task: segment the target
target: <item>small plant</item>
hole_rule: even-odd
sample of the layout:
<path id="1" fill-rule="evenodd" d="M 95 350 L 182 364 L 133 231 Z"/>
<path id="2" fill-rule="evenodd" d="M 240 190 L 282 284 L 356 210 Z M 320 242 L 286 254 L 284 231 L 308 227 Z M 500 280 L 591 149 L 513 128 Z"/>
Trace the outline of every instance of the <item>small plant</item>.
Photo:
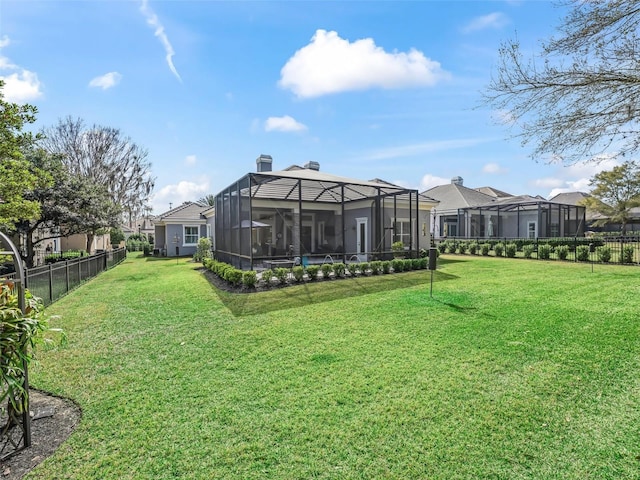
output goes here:
<path id="1" fill-rule="evenodd" d="M 597 248 L 596 252 L 599 260 L 600 261 L 604 263 L 608 263 L 611 259 L 611 248 L 607 246 L 602 246 Z"/>
<path id="2" fill-rule="evenodd" d="M 381 273 L 382 269 L 382 261 L 377 260 L 370 262 L 370 264 L 369 264 L 372 275 L 377 275 Z"/>
<path id="3" fill-rule="evenodd" d="M 212 245 L 211 238 L 203 237 L 198 240 L 198 244 L 195 252 L 193 258 L 194 261 L 203 263 L 204 259 L 211 257 L 211 249 Z"/>
<path id="4" fill-rule="evenodd" d="M 338 262 L 333 264 L 333 270 L 334 272 L 336 277 L 344 277 L 345 275 L 345 271 L 346 267 L 344 263 L 340 262 Z"/>
<path id="5" fill-rule="evenodd" d="M 313 281 L 317 279 L 320 268 L 318 265 L 309 265 L 306 270 L 309 279 Z"/>
<path id="6" fill-rule="evenodd" d="M 534 246 L 532 245 L 523 245 L 522 249 L 524 256 L 524 258 L 529 259 L 531 258 L 534 251 Z"/>
<path id="7" fill-rule="evenodd" d="M 278 283 L 282 285 L 286 283 L 288 278 L 289 270 L 283 267 L 279 267 L 274 269 L 274 275 L 278 281 Z"/>
<path id="8" fill-rule="evenodd" d="M 470 245 L 466 242 L 460 242 L 458 248 L 459 253 L 461 254 L 465 254 L 469 246 Z"/>
<path id="9" fill-rule="evenodd" d="M 257 282 L 257 273 L 254 271 L 245 271 L 243 274 L 242 278 L 242 282 L 245 287 L 249 288 L 253 288 L 256 286 Z"/>
<path id="10" fill-rule="evenodd" d="M 333 271 L 333 264 L 327 263 L 321 265 L 321 271 L 324 279 L 329 279 L 331 274 Z"/>
<path id="11" fill-rule="evenodd" d="M 350 275 L 355 277 L 358 273 L 359 271 L 358 264 L 354 262 L 353 263 L 349 263 L 347 266 L 347 269 Z"/>
<path id="12" fill-rule="evenodd" d="M 364 276 L 366 273 L 370 268 L 370 266 L 368 262 L 361 262 L 359 265 L 360 270 L 360 274 Z"/>
<path id="13" fill-rule="evenodd" d="M 234 286 L 239 286 L 243 279 L 243 271 L 232 267 L 225 270 L 225 274 L 224 279 L 226 280 Z"/>
<path id="14" fill-rule="evenodd" d="M 505 246 L 505 255 L 509 258 L 513 258 L 516 256 L 517 248 L 517 244 L 513 243 L 507 243 Z"/>
<path id="15" fill-rule="evenodd" d="M 295 282 L 299 283 L 303 281 L 304 275 L 304 267 L 300 266 L 294 266 L 292 269 L 292 275 Z"/>
<path id="16" fill-rule="evenodd" d="M 556 247 L 555 252 L 559 260 L 566 260 L 568 256 L 569 250 L 569 246 L 565 245 L 560 245 Z"/>
<path id="17" fill-rule="evenodd" d="M 273 276 L 273 271 L 270 269 L 266 269 L 262 271 L 261 275 L 261 279 L 263 283 L 267 286 L 271 286 L 271 280 Z"/>
<path id="18" fill-rule="evenodd" d="M 396 257 L 404 256 L 405 251 L 404 250 L 404 243 L 401 241 L 397 241 L 392 243 L 391 248 L 394 255 Z"/>
<path id="19" fill-rule="evenodd" d="M 634 251 L 634 247 L 629 245 L 627 245 L 623 247 L 621 257 L 621 262 L 624 263 L 633 263 Z"/>
<path id="20" fill-rule="evenodd" d="M 473 241 L 469 243 L 468 249 L 470 254 L 472 255 L 476 255 L 478 251 L 479 245 L 476 241 Z"/>
<path id="21" fill-rule="evenodd" d="M 391 269 L 391 261 L 382 261 L 381 265 L 382 271 L 385 275 L 386 274 L 390 273 Z"/>
<path id="22" fill-rule="evenodd" d="M 447 241 L 443 241 L 445 242 L 441 242 L 436 246 L 440 254 L 441 252 L 441 254 L 446 252 L 448 245 Z"/>
<path id="23" fill-rule="evenodd" d="M 395 259 L 391 261 L 391 265 L 393 269 L 394 272 L 399 273 L 397 272 L 402 272 L 404 269 L 404 263 L 403 259 Z"/>
<path id="24" fill-rule="evenodd" d="M 411 259 L 411 269 L 414 270 L 418 270 L 422 268 L 422 260 L 421 258 Z"/>
<path id="25" fill-rule="evenodd" d="M 457 250 L 457 246 L 456 242 L 450 242 L 446 241 L 448 242 L 447 249 L 447 253 L 455 254 Z"/>
<path id="26" fill-rule="evenodd" d="M 576 248 L 576 256 L 578 261 L 589 261 L 590 251 L 589 246 L 583 245 L 581 245 Z"/>
<path id="27" fill-rule="evenodd" d="M 550 259 L 551 253 L 551 246 L 547 244 L 543 244 L 538 246 L 538 258 L 542 260 L 546 260 Z"/>
<path id="28" fill-rule="evenodd" d="M 481 246 L 481 254 L 484 256 L 488 256 L 489 254 L 490 248 L 490 244 L 486 243 L 483 243 Z"/>
<path id="29" fill-rule="evenodd" d="M 496 256 L 499 257 L 503 256 L 505 249 L 505 244 L 501 242 L 497 242 L 494 247 L 494 251 Z"/>
<path id="30" fill-rule="evenodd" d="M 404 259 L 403 262 L 403 271 L 411 271 L 413 268 L 413 259 Z"/>

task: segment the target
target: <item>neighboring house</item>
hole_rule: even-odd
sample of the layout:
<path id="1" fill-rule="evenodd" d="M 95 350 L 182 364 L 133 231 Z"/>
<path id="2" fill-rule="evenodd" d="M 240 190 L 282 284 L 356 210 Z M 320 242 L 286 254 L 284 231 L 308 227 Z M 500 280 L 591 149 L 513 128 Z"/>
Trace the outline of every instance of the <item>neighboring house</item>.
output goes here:
<path id="1" fill-rule="evenodd" d="M 87 251 L 87 234 L 76 234 L 65 237 L 59 237 L 60 250 L 63 252 L 71 250 Z M 99 235 L 95 235 L 87 253 L 92 255 L 98 251 L 104 251 L 112 249 L 110 237 L 109 233 Z"/>
<path id="2" fill-rule="evenodd" d="M 244 269 L 252 269 L 258 266 L 274 266 L 281 260 L 308 262 L 369 260 L 391 257 L 391 243 L 402 240 L 406 249 L 413 253 L 430 245 L 429 227 L 430 211 L 438 202 L 413 190 L 377 179 L 366 181 L 342 177 L 322 172 L 317 162 L 309 162 L 303 167 L 293 165 L 281 171 L 272 171 L 272 157 L 262 154 L 256 161 L 257 172 L 247 174 L 215 196 L 215 224 L 214 233 L 216 258 Z"/>
<path id="3" fill-rule="evenodd" d="M 503 191 L 487 187 L 472 189 L 464 186 L 462 177 L 453 177 L 451 184 L 437 186 L 422 193 L 440 201 L 438 207 L 434 210 L 432 226 L 435 239 L 441 239 L 449 237 L 474 238 L 528 238 L 578 236 L 583 236 L 585 229 L 585 207 L 553 201 L 549 201 L 539 196 L 534 197 L 527 195 L 513 196 Z"/>
<path id="4" fill-rule="evenodd" d="M 592 225 L 594 221 L 606 218 L 601 214 L 590 209 L 586 209 L 586 229 L 591 231 L 600 232 L 621 232 L 621 225 L 618 223 L 610 223 L 601 227 Z M 555 195 L 550 201 L 574 205 L 581 205 L 584 200 L 590 197 L 590 194 L 582 192 L 568 192 Z M 626 227 L 627 233 L 634 232 L 640 232 L 640 207 L 630 208 L 631 220 Z"/>
<path id="5" fill-rule="evenodd" d="M 195 253 L 199 239 L 203 237 L 213 238 L 212 229 L 215 208 L 195 202 L 186 202 L 179 206 L 154 217 L 154 255 L 169 256 L 191 256 Z"/>

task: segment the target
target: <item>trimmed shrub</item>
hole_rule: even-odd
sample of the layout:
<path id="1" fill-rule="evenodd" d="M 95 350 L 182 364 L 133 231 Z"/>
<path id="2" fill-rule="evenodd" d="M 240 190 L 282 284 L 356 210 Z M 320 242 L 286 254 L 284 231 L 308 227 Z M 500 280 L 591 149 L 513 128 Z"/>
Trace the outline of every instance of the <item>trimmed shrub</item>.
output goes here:
<path id="1" fill-rule="evenodd" d="M 369 264 L 372 275 L 377 275 L 381 273 L 382 269 L 382 261 L 376 260 L 377 261 L 373 261 Z"/>
<path id="2" fill-rule="evenodd" d="M 243 271 L 232 267 L 225 270 L 225 279 L 234 286 L 239 286 L 243 279 Z"/>
<path id="3" fill-rule="evenodd" d="M 490 248 L 490 244 L 486 243 L 483 243 L 481 246 L 481 254 L 484 256 L 488 256 L 489 254 Z"/>
<path id="4" fill-rule="evenodd" d="M 532 258 L 532 255 L 534 251 L 535 247 L 532 245 L 523 245 L 522 249 L 524 256 L 524 258 L 528 259 Z"/>
<path id="5" fill-rule="evenodd" d="M 196 252 L 194 253 L 193 260 L 196 262 L 203 262 L 205 258 L 211 258 L 211 250 L 212 244 L 211 239 L 205 237 L 201 237 L 198 241 Z"/>
<path id="6" fill-rule="evenodd" d="M 505 255 L 509 258 L 514 258 L 516 255 L 517 249 L 517 245 L 514 243 L 507 243 L 505 246 Z"/>
<path id="7" fill-rule="evenodd" d="M 457 250 L 457 244 L 454 242 L 449 242 L 447 246 L 447 253 L 455 254 Z"/>
<path id="8" fill-rule="evenodd" d="M 284 284 L 287 282 L 289 270 L 283 267 L 279 267 L 274 269 L 274 275 L 280 284 Z"/>
<path id="9" fill-rule="evenodd" d="M 559 260 L 566 260 L 568 256 L 569 250 L 569 246 L 565 245 L 560 245 L 555 248 L 555 252 Z"/>
<path id="10" fill-rule="evenodd" d="M 300 266 L 294 266 L 292 269 L 292 274 L 295 281 L 299 283 L 303 281 L 304 273 L 304 267 Z"/>
<path id="11" fill-rule="evenodd" d="M 346 265 L 347 270 L 351 276 L 355 276 L 357 275 L 359 270 L 359 266 L 358 263 L 353 262 Z"/>
<path id="12" fill-rule="evenodd" d="M 477 254 L 479 248 L 479 244 L 475 241 L 471 241 L 473 242 L 470 242 L 468 247 L 470 255 L 476 255 L 476 252 Z"/>
<path id="13" fill-rule="evenodd" d="M 445 242 L 440 242 L 437 246 L 438 251 L 441 253 L 445 253 L 447 249 L 448 245 L 447 241 L 443 241 Z"/>
<path id="14" fill-rule="evenodd" d="M 538 246 L 538 258 L 542 260 L 546 260 L 550 259 L 551 251 L 551 246 L 547 244 L 542 244 Z"/>
<path id="15" fill-rule="evenodd" d="M 417 270 L 421 269 L 422 259 L 420 258 L 416 258 L 418 259 L 413 259 L 411 260 L 412 270 Z"/>
<path id="16" fill-rule="evenodd" d="M 391 269 L 391 261 L 382 261 L 381 265 L 383 274 L 387 274 L 390 273 Z"/>
<path id="17" fill-rule="evenodd" d="M 597 254 L 599 261 L 603 262 L 604 263 L 608 263 L 611 259 L 611 248 L 607 246 L 601 246 L 596 249 Z"/>
<path id="18" fill-rule="evenodd" d="M 468 248 L 469 244 L 466 242 L 461 242 L 460 244 L 459 242 L 458 250 L 460 254 L 465 254 Z"/>
<path id="19" fill-rule="evenodd" d="M 623 247 L 621 257 L 621 262 L 624 263 L 633 263 L 634 251 L 634 247 L 629 245 L 627 245 Z"/>
<path id="20" fill-rule="evenodd" d="M 306 270 L 308 276 L 311 281 L 312 279 L 312 281 L 317 279 L 320 268 L 318 265 L 309 265 Z"/>
<path id="21" fill-rule="evenodd" d="M 505 248 L 505 244 L 501 242 L 497 242 L 494 247 L 494 251 L 496 256 L 499 257 L 503 256 L 503 255 Z"/>
<path id="22" fill-rule="evenodd" d="M 581 245 L 576 248 L 576 256 L 578 261 L 589 261 L 590 251 L 590 247 L 585 245 Z"/>
<path id="23" fill-rule="evenodd" d="M 404 261 L 401 259 L 395 259 L 391 261 L 391 266 L 394 272 L 398 273 L 403 271 L 404 269 Z"/>
<path id="24" fill-rule="evenodd" d="M 270 269 L 264 269 L 266 270 L 262 271 L 261 276 L 262 281 L 266 286 L 270 286 L 271 284 L 271 280 L 273 276 L 273 271 Z"/>
<path id="25" fill-rule="evenodd" d="M 367 262 L 361 262 L 359 265 L 360 274 L 362 275 L 366 275 L 368 270 L 370 269 L 370 264 Z"/>
<path id="26" fill-rule="evenodd" d="M 329 279 L 331 274 L 333 271 L 333 264 L 326 263 L 321 265 L 321 271 L 324 279 Z"/>
<path id="27" fill-rule="evenodd" d="M 255 271 L 251 270 L 252 271 L 246 271 L 243 273 L 242 280 L 243 285 L 249 288 L 253 288 L 256 286 L 257 280 L 257 274 Z"/>
<path id="28" fill-rule="evenodd" d="M 411 271 L 413 268 L 413 259 L 405 259 L 403 262 L 403 271 Z"/>
<path id="29" fill-rule="evenodd" d="M 338 262 L 333 264 L 333 270 L 334 272 L 336 277 L 344 277 L 345 275 L 345 271 L 346 267 L 344 263 L 340 262 Z"/>

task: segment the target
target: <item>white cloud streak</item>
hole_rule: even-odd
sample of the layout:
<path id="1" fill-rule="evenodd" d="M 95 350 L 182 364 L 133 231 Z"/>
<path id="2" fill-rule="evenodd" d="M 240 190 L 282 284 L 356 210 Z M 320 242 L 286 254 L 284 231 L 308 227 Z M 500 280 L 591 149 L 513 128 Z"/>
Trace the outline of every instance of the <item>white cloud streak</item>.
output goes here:
<path id="1" fill-rule="evenodd" d="M 297 51 L 287 62 L 281 70 L 281 77 L 278 83 L 281 88 L 291 90 L 298 98 L 308 98 L 348 91 L 364 90 L 374 88 L 393 89 L 432 86 L 442 80 L 450 78 L 450 74 L 442 69 L 439 63 L 428 58 L 420 51 L 412 49 L 408 52 L 397 52 L 389 53 L 377 46 L 372 38 L 359 39 L 352 43 L 340 37 L 337 32 L 318 29 L 312 38 L 310 43 Z"/>
<path id="2" fill-rule="evenodd" d="M 422 178 L 420 182 L 420 189 L 419 187 L 420 192 L 430 189 L 437 186 L 442 185 L 449 184 L 452 180 L 445 178 L 436 176 L 429 174 L 425 174 Z"/>
<path id="3" fill-rule="evenodd" d="M 100 76 L 96 77 L 92 79 L 89 83 L 90 87 L 102 88 L 104 90 L 111 88 L 115 86 L 119 83 L 122 78 L 121 74 L 117 72 L 110 72 Z"/>
<path id="4" fill-rule="evenodd" d="M 493 12 L 493 13 L 475 18 L 465 26 L 462 30 L 465 33 L 471 33 L 487 29 L 500 29 L 510 23 L 509 18 L 504 14 L 500 12 Z"/>
<path id="5" fill-rule="evenodd" d="M 204 195 L 208 194 L 210 187 L 210 183 L 209 179 L 205 177 L 197 181 L 192 181 L 182 180 L 175 184 L 170 184 L 160 188 L 157 192 L 152 195 L 151 200 L 153 211 L 158 214 L 169 209 L 169 202 L 175 207 L 187 201 L 196 201 Z"/>
<path id="6" fill-rule="evenodd" d="M 498 163 L 492 162 L 491 163 L 485 164 L 482 169 L 483 174 L 484 173 L 493 174 L 503 174 L 508 172 L 508 169 L 501 167 Z"/>
<path id="7" fill-rule="evenodd" d="M 306 131 L 307 127 L 290 116 L 286 115 L 281 117 L 270 117 L 266 120 L 265 125 L 265 131 L 296 132 Z"/>
<path id="8" fill-rule="evenodd" d="M 154 28 L 154 35 L 159 39 L 165 50 L 167 63 L 171 71 L 178 80 L 182 83 L 182 80 L 173 63 L 172 57 L 175 55 L 173 48 L 164 30 L 164 26 L 160 22 L 157 16 L 149 6 L 148 4 L 148 0 L 142 0 L 140 10 L 145 17 L 148 25 Z"/>
<path id="9" fill-rule="evenodd" d="M 366 160 L 384 160 L 394 158 L 406 157 L 451 150 L 473 146 L 490 141 L 489 139 L 475 139 L 465 139 L 447 140 L 426 142 L 417 144 L 406 145 L 376 150 L 364 155 Z"/>

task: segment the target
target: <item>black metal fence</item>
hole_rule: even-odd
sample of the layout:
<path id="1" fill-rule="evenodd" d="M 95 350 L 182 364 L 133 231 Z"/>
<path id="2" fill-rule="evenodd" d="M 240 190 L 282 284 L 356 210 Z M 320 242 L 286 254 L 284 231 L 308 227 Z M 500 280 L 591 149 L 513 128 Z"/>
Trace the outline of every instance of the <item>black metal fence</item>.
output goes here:
<path id="1" fill-rule="evenodd" d="M 92 255 L 54 263 L 25 270 L 25 285 L 33 295 L 42 298 L 45 305 L 49 305 L 82 283 L 122 262 L 126 257 L 126 247 L 103 252 Z M 3 277 L 11 278 L 15 273 Z"/>
<path id="2" fill-rule="evenodd" d="M 529 239 L 517 238 L 450 238 L 441 240 L 436 245 L 441 253 L 452 253 L 524 258 L 547 260 L 554 260 L 635 265 L 640 265 L 640 236 L 632 235 L 620 236 L 576 237 L 556 237 Z M 511 244 L 511 256 L 507 251 Z M 515 254 L 512 253 L 515 244 Z"/>

